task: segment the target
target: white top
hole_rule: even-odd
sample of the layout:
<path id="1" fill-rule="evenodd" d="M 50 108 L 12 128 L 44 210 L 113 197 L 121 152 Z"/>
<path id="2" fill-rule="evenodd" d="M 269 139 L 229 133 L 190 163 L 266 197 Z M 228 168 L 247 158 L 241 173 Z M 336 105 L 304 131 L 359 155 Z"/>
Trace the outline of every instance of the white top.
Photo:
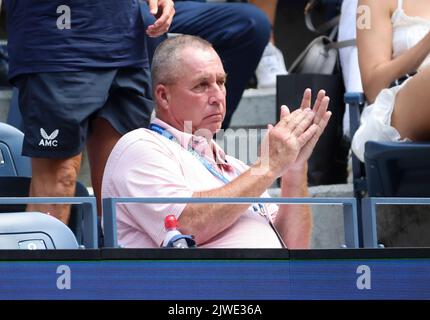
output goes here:
<path id="1" fill-rule="evenodd" d="M 374 103 L 365 108 L 361 117 L 361 124 L 353 138 L 351 148 L 360 160 L 364 162 L 364 146 L 367 141 L 409 141 L 407 137 L 402 140 L 399 132 L 395 128 L 391 126 L 391 116 L 394 108 L 396 96 L 398 92 L 406 83 L 409 79 L 400 85 L 390 88 L 381 90 L 376 98 Z M 430 30 L 430 21 L 421 17 L 409 16 L 403 11 L 403 0 L 398 0 L 398 6 L 392 15 L 391 20 L 393 27 L 393 57 L 397 57 L 417 44 Z M 429 54 L 417 70 L 420 70 L 430 64 L 430 56 Z"/>
<path id="2" fill-rule="evenodd" d="M 394 12 L 391 19 L 393 27 L 393 58 L 399 56 L 416 45 L 430 30 L 430 20 L 416 16 L 410 16 L 405 13 L 403 9 L 403 0 L 398 0 L 398 7 Z M 417 70 L 419 70 L 430 64 L 430 56 L 429 54 Z"/>

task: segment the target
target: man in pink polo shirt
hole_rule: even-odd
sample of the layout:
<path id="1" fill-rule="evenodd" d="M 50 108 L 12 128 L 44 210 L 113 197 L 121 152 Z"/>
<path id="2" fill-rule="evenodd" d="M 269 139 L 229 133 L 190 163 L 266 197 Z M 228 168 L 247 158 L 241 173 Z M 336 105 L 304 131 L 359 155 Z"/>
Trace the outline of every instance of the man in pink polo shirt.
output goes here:
<path id="1" fill-rule="evenodd" d="M 281 197 L 307 197 L 307 161 L 331 114 L 327 110 L 329 99 L 321 90 L 311 110 L 311 93 L 309 89 L 305 91 L 301 107 L 291 114 L 286 106 L 281 106 L 281 119 L 275 126 L 269 125 L 267 134 L 262 143 L 260 158 L 250 168 L 238 160 L 225 154 L 211 137 L 220 129 L 226 110 L 225 89 L 226 75 L 221 61 L 211 44 L 197 37 L 184 35 L 165 40 L 156 50 L 152 64 L 153 94 L 156 105 L 156 116 L 149 129 L 137 129 L 123 136 L 114 148 L 108 160 L 104 174 L 102 192 L 103 198 L 112 197 L 268 197 L 266 190 L 281 176 Z M 290 248 L 309 248 L 312 226 L 310 208 L 306 205 L 220 204 L 142 204 L 120 204 L 117 209 L 118 243 L 124 247 L 156 248 L 160 246 L 165 236 L 164 217 L 173 213 L 178 219 L 182 233 L 194 235 L 198 246 L 208 248 L 279 248 L 285 245 Z"/>

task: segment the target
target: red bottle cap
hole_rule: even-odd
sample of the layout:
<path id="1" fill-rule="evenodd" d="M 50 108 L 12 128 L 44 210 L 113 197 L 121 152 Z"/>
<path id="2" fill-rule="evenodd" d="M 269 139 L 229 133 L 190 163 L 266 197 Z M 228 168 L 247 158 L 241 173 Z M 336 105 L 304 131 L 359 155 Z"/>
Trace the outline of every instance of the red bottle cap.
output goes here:
<path id="1" fill-rule="evenodd" d="M 165 228 L 168 229 L 174 229 L 178 227 L 178 223 L 176 217 L 173 215 L 167 215 L 165 219 Z"/>

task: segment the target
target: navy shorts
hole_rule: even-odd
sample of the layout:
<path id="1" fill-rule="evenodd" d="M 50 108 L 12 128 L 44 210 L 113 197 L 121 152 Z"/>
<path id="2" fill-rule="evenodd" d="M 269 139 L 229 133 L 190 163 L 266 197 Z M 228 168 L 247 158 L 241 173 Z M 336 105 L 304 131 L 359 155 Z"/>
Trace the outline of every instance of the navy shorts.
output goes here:
<path id="1" fill-rule="evenodd" d="M 23 155 L 44 158 L 68 158 L 79 154 L 84 148 L 90 129 L 90 120 L 99 117 L 106 119 L 121 135 L 138 128 L 148 126 L 153 108 L 153 103 L 151 97 L 151 86 L 149 69 L 129 68 L 118 68 L 116 69 L 93 69 L 89 71 L 27 74 L 19 76 L 14 83 L 19 88 L 19 104 L 23 119 L 24 134 Z"/>

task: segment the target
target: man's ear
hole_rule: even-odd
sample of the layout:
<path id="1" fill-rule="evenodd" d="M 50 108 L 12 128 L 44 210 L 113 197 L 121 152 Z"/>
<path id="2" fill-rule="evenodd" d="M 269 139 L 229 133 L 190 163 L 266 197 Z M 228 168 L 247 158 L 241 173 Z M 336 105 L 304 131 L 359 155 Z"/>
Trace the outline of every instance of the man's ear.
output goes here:
<path id="1" fill-rule="evenodd" d="M 154 97 L 157 104 L 157 105 L 163 109 L 167 109 L 169 104 L 170 99 L 170 95 L 168 89 L 165 85 L 162 84 L 158 84 L 155 89 L 154 92 L 155 93 L 155 97 Z"/>

